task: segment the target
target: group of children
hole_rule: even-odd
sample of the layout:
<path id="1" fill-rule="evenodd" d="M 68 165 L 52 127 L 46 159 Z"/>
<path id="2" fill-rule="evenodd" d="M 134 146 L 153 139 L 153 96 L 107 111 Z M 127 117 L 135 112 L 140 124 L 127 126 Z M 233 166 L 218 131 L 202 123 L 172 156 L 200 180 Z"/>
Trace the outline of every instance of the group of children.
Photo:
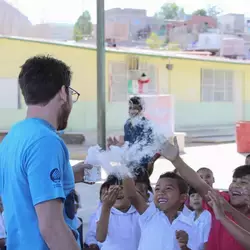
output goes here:
<path id="1" fill-rule="evenodd" d="M 85 244 L 86 249 L 105 250 L 174 250 L 181 249 L 185 250 L 192 249 L 234 250 L 249 249 L 227 232 L 222 223 L 217 215 L 224 212 L 224 205 L 221 205 L 221 199 L 217 205 L 216 202 L 217 196 L 212 191 L 214 180 L 213 172 L 207 168 L 201 168 L 195 174 L 195 178 L 200 181 L 205 185 L 209 186 L 210 190 L 207 194 L 210 198 L 208 203 L 199 190 L 187 184 L 190 181 L 183 176 L 181 168 L 176 167 L 175 171 L 161 174 L 153 192 L 147 171 L 142 168 L 135 172 L 134 176 L 125 176 L 123 180 L 119 180 L 114 176 L 110 175 L 100 188 L 100 202 L 96 211 L 93 215 L 90 220 L 88 231 L 86 235 Z M 235 183 L 235 178 L 243 179 L 250 176 L 250 166 L 243 166 L 235 170 L 233 183 Z M 218 234 L 215 242 L 209 243 L 211 234 Z M 229 195 L 227 192 L 220 194 L 228 201 Z M 226 214 L 230 219 L 237 221 L 233 216 Z M 244 208 L 244 202 L 239 206 Z M 228 211 L 233 208 L 230 204 Z M 249 155 L 246 160 L 250 159 Z"/>

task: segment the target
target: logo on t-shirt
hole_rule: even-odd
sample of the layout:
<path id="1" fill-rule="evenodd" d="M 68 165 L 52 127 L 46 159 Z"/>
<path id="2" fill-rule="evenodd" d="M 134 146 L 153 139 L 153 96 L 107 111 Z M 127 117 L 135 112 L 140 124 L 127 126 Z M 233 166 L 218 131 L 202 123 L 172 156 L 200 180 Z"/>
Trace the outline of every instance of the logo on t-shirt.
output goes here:
<path id="1" fill-rule="evenodd" d="M 61 181 L 61 174 L 59 169 L 58 168 L 54 168 L 50 173 L 50 177 L 53 182 L 58 183 Z"/>

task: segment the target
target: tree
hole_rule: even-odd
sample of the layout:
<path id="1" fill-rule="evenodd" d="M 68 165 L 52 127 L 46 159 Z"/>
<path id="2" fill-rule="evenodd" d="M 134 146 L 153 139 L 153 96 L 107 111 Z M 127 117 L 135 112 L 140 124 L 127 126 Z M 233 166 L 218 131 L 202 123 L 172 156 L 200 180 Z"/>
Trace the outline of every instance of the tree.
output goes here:
<path id="1" fill-rule="evenodd" d="M 73 38 L 75 41 L 79 41 L 82 40 L 84 36 L 88 36 L 91 35 L 93 29 L 93 25 L 92 25 L 90 13 L 88 11 L 84 11 L 80 17 L 78 19 L 74 26 L 74 31 Z"/>
<path id="2" fill-rule="evenodd" d="M 207 16 L 207 11 L 204 9 L 199 9 L 195 11 L 194 11 L 192 15 L 201 16 Z"/>
<path id="3" fill-rule="evenodd" d="M 207 15 L 212 17 L 217 18 L 218 15 L 222 13 L 222 10 L 217 6 L 209 5 L 207 8 L 206 13 L 207 11 Z"/>
<path id="4" fill-rule="evenodd" d="M 175 3 L 165 3 L 161 8 L 161 10 L 157 13 L 156 14 L 157 17 L 164 19 L 178 19 L 183 18 L 185 14 L 184 9 L 180 7 Z"/>
<path id="5" fill-rule="evenodd" d="M 158 37 L 156 33 L 151 33 L 150 37 L 146 40 L 147 45 L 152 49 L 159 49 L 164 43 L 164 41 L 163 41 Z"/>

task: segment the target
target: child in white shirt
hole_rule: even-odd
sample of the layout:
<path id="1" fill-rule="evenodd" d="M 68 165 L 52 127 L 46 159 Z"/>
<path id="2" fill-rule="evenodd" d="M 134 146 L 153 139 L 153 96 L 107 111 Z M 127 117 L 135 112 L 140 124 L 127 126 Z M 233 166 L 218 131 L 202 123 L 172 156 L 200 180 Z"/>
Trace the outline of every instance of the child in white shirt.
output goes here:
<path id="1" fill-rule="evenodd" d="M 107 180 L 109 186 L 108 190 L 104 196 L 102 206 L 97 213 L 97 226 L 96 237 L 97 241 L 102 242 L 101 250 L 137 250 L 138 248 L 140 237 L 139 214 L 133 206 L 131 206 L 131 203 L 124 195 L 122 183 L 114 176 L 109 176 Z"/>
<path id="2" fill-rule="evenodd" d="M 188 192 L 188 187 L 185 181 L 178 175 L 172 172 L 168 172 L 162 175 L 161 175 L 156 185 L 154 199 L 154 203 L 148 205 L 142 197 L 137 193 L 133 179 L 127 176 L 123 181 L 125 194 L 140 214 L 141 240 L 140 238 L 139 250 L 150 250 L 154 249 L 161 250 L 189 250 L 198 250 L 201 243 L 198 236 L 197 240 L 198 231 L 197 228 L 192 220 L 181 212 L 179 212 L 179 208 L 183 205 L 187 198 Z"/>
<path id="3" fill-rule="evenodd" d="M 102 205 L 103 199 L 105 194 L 108 190 L 109 184 L 106 182 L 105 182 L 102 185 L 101 184 L 99 196 L 100 194 L 100 200 L 96 211 L 91 215 L 88 226 L 88 230 L 86 234 L 85 241 L 86 244 L 88 248 L 93 249 L 101 249 L 101 245 L 103 245 L 97 241 L 96 236 L 96 230 L 97 226 L 96 221 L 97 213 L 100 209 Z"/>
<path id="4" fill-rule="evenodd" d="M 190 215 L 190 217 L 194 222 L 198 228 L 201 241 L 203 243 L 200 248 L 202 250 L 204 249 L 204 245 L 208 240 L 209 235 L 211 227 L 211 215 L 209 211 L 203 209 L 202 202 L 202 198 L 197 192 L 195 189 L 191 188 L 189 192 L 189 201 L 190 207 L 194 210 Z"/>

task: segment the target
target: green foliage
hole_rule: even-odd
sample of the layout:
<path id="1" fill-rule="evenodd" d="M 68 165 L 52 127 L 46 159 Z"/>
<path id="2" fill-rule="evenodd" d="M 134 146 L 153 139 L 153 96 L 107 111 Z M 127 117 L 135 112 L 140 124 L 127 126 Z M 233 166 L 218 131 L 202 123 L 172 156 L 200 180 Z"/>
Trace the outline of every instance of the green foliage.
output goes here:
<path id="1" fill-rule="evenodd" d="M 185 13 L 183 8 L 178 6 L 176 3 L 165 3 L 161 8 L 161 10 L 154 16 L 156 16 L 163 19 L 180 19 L 184 17 Z"/>
<path id="2" fill-rule="evenodd" d="M 181 49 L 180 50 L 180 45 L 177 43 L 168 43 L 168 51 L 180 51 Z"/>
<path id="3" fill-rule="evenodd" d="M 151 33 L 150 37 L 146 40 L 147 45 L 152 49 L 159 49 L 164 43 L 164 41 L 163 41 L 158 37 L 156 33 Z"/>
<path id="4" fill-rule="evenodd" d="M 222 13 L 222 8 L 221 10 L 218 6 L 210 5 L 207 7 L 206 13 L 207 11 L 207 16 L 212 16 L 210 17 L 218 18 L 216 17 Z"/>
<path id="5" fill-rule="evenodd" d="M 74 26 L 74 31 L 73 38 L 75 41 L 79 41 L 83 39 L 84 36 L 90 36 L 92 32 L 93 28 L 93 25 L 92 25 L 90 13 L 88 11 L 84 11 L 80 17 L 78 19 Z"/>
<path id="6" fill-rule="evenodd" d="M 192 15 L 201 16 L 207 16 L 207 11 L 204 9 L 199 9 L 195 11 L 194 11 Z"/>

